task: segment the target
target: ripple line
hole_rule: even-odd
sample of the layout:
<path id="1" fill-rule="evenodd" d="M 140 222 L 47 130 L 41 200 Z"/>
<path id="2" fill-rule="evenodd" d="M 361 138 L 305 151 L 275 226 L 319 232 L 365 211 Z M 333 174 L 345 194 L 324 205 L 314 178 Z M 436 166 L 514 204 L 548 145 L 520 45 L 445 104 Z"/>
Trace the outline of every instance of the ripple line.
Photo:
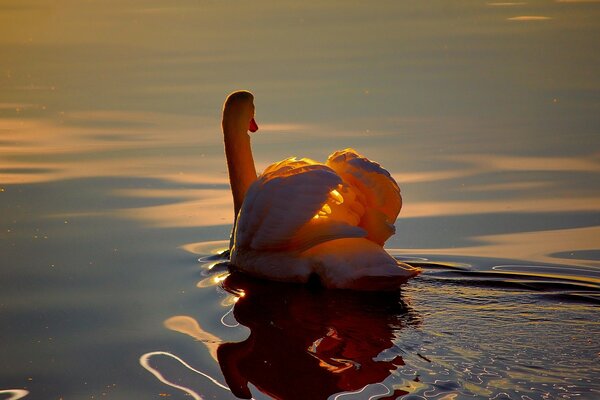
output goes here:
<path id="1" fill-rule="evenodd" d="M 190 370 L 208 379 L 216 385 L 226 390 L 231 391 L 228 387 L 222 384 L 210 376 L 194 368 L 177 356 L 167 352 L 161 351 L 154 351 L 142 355 L 139 360 L 140 365 L 155 376 L 158 380 L 167 385 L 180 390 L 190 395 L 195 400 L 203 400 L 203 397 L 191 389 L 184 386 L 178 385 L 167 380 L 161 373 L 161 372 L 150 366 L 149 362 L 150 358 L 157 355 L 161 355 L 173 358 Z M 16 400 L 21 397 L 15 397 L 7 400 Z"/>
<path id="2" fill-rule="evenodd" d="M 13 395 L 5 400 L 17 400 L 21 399 L 25 397 L 29 394 L 29 391 L 22 389 L 3 389 L 5 390 L 0 390 L 0 394 L 6 394 Z"/>
<path id="3" fill-rule="evenodd" d="M 220 320 L 223 325 L 230 328 L 234 328 L 239 326 L 240 324 L 236 322 L 235 324 L 229 324 L 225 322 L 225 318 L 226 319 L 228 315 L 232 314 L 234 307 L 231 307 L 230 310 L 223 315 Z"/>

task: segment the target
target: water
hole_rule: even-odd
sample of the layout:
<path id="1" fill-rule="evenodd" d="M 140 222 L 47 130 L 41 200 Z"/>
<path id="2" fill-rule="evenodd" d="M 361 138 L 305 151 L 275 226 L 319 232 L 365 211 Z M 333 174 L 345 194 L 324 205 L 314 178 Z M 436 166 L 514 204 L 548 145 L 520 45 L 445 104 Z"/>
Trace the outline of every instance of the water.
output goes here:
<path id="1" fill-rule="evenodd" d="M 0 7 L 0 390 L 4 398 L 48 399 L 133 398 L 236 398 L 219 384 L 228 384 L 237 396 L 297 398 L 509 398 L 514 399 L 593 398 L 599 397 L 600 189 L 599 185 L 600 69 L 596 39 L 600 29 L 600 4 L 586 1 L 470 2 L 304 4 L 263 2 L 55 2 L 41 1 L 5 1 Z M 216 252 L 225 245 L 233 216 L 220 131 L 220 108 L 226 94 L 241 87 L 255 92 L 259 132 L 252 136 L 257 169 L 294 154 L 321 160 L 338 148 L 353 147 L 386 167 L 398 179 L 405 203 L 387 250 L 399 259 L 422 267 L 425 271 L 395 295 L 374 296 L 260 282 L 227 273 Z"/>

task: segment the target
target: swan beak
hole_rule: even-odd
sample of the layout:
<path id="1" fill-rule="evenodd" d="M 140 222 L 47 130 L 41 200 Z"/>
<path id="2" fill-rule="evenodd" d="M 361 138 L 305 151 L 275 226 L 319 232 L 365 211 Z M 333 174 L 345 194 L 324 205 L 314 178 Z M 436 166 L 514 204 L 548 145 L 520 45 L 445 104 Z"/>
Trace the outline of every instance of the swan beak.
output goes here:
<path id="1" fill-rule="evenodd" d="M 250 122 L 248 130 L 253 133 L 257 131 L 258 130 L 258 126 L 254 118 L 252 118 Z"/>

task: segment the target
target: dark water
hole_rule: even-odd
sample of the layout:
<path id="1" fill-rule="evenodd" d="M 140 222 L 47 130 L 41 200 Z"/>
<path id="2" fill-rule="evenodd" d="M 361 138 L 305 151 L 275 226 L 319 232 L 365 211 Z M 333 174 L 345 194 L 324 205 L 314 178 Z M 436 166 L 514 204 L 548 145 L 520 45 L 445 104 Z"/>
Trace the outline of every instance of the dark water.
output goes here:
<path id="1" fill-rule="evenodd" d="M 573 267 L 556 265 L 499 265 L 500 260 L 460 257 L 461 262 L 441 257 L 432 260 L 414 256 L 398 256 L 400 260 L 424 267 L 424 273 L 397 293 L 375 294 L 323 290 L 319 288 L 259 281 L 237 273 L 229 274 L 227 264 L 216 255 L 202 258 L 199 288 L 221 292 L 222 324 L 208 333 L 203 329 L 204 321 L 201 315 L 177 315 L 165 321 L 165 327 L 199 341 L 220 367 L 223 378 L 211 385 L 211 378 L 170 352 L 150 352 L 143 357 L 143 366 L 155 374 L 160 371 L 162 380 L 194 396 L 205 392 L 210 385 L 218 398 L 280 398 L 287 399 L 324 398 L 594 398 L 599 389 L 597 382 L 600 325 L 590 316 L 600 304 L 598 270 L 583 268 L 573 277 Z M 211 243 L 188 248 L 202 251 Z M 178 380 L 189 375 L 188 381 Z"/>
<path id="2" fill-rule="evenodd" d="M 362 3 L 212 2 L 178 1 L 95 2 L 30 0 L 0 2 L 0 398 L 62 399 L 214 398 L 391 399 L 395 398 L 594 399 L 600 397 L 600 62 L 597 39 L 600 34 L 600 3 L 593 1 Z M 231 228 L 232 209 L 219 124 L 221 103 L 228 92 L 243 88 L 255 92 L 259 132 L 252 137 L 257 169 L 294 154 L 321 160 L 338 148 L 352 147 L 389 169 L 401 186 L 405 204 L 387 248 L 396 258 L 422 267 L 425 272 L 393 294 L 369 295 L 255 281 L 228 271 L 216 252 L 224 247 Z"/>

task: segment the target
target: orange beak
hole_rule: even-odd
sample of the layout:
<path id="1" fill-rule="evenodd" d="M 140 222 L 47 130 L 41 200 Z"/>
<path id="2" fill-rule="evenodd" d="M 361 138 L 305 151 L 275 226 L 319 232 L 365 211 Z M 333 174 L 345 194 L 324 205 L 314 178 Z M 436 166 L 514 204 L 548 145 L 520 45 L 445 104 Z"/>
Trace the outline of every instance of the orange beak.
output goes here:
<path id="1" fill-rule="evenodd" d="M 256 132 L 258 130 L 258 126 L 254 118 L 252 118 L 249 125 L 248 130 L 251 132 Z"/>

